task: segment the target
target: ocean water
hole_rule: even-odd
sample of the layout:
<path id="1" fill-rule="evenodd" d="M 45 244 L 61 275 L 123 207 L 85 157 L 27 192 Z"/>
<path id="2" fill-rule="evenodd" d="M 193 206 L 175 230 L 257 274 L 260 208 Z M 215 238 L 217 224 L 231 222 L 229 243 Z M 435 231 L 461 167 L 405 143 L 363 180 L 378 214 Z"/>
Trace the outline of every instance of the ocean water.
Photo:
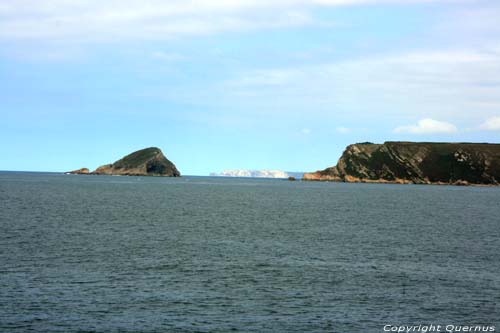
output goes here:
<path id="1" fill-rule="evenodd" d="M 165 178 L 89 176 L 1 172 L 0 180 L 0 332 L 383 332 L 384 325 L 493 325 L 500 332 L 500 188 L 407 185 L 318 183 L 276 180 L 197 177 Z"/>

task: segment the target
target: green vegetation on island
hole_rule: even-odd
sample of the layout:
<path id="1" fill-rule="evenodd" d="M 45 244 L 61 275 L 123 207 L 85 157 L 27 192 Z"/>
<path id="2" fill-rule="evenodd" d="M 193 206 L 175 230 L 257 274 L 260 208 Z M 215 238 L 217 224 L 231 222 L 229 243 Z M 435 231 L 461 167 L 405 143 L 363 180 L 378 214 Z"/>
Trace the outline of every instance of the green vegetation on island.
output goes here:
<path id="1" fill-rule="evenodd" d="M 306 173 L 302 179 L 307 180 L 353 182 L 411 183 L 416 184 L 442 184 L 465 185 L 473 184 L 494 185 L 499 185 L 500 177 L 500 144 L 474 143 L 445 143 L 385 142 L 384 144 L 362 143 L 348 146 L 343 153 L 336 166 L 312 173 Z"/>
<path id="2" fill-rule="evenodd" d="M 71 174 L 82 174 L 105 175 L 117 175 L 140 176 L 160 176 L 179 177 L 180 173 L 174 164 L 165 157 L 160 149 L 155 147 L 151 147 L 134 152 L 111 164 L 101 166 L 92 172 L 85 168 L 69 172 Z"/>

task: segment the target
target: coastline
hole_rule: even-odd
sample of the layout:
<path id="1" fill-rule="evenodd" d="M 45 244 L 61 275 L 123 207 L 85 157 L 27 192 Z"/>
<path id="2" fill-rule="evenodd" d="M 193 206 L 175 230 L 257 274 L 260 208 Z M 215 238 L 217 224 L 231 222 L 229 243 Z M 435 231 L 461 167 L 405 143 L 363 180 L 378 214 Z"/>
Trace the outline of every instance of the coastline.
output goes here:
<path id="1" fill-rule="evenodd" d="M 380 179 L 363 179 L 357 178 L 350 176 L 346 176 L 350 179 L 342 179 L 338 177 L 325 175 L 323 176 L 316 176 L 315 177 L 316 173 L 312 173 L 308 174 L 305 174 L 301 181 L 312 182 L 324 182 L 347 183 L 352 183 L 375 184 L 385 184 L 408 185 L 436 185 L 441 186 L 445 185 L 452 186 L 467 186 L 490 187 L 499 187 L 500 184 L 495 184 L 473 183 L 465 181 L 460 180 L 453 182 L 414 182 L 409 180 L 401 179 L 392 180 Z"/>

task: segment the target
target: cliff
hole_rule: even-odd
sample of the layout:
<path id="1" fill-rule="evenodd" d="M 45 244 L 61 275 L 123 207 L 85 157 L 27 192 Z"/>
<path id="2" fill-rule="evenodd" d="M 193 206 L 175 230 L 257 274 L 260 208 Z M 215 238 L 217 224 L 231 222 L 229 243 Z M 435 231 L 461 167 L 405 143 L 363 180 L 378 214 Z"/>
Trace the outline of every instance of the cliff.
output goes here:
<path id="1" fill-rule="evenodd" d="M 425 143 L 403 142 L 387 142 L 383 144 L 361 143 L 348 146 L 343 153 L 336 166 L 312 173 L 304 174 L 303 180 L 353 182 L 411 183 L 416 184 L 446 184 L 463 185 L 474 184 L 499 185 L 500 177 L 500 144 L 462 143 Z"/>
<path id="2" fill-rule="evenodd" d="M 223 177 L 242 177 L 263 178 L 287 178 L 290 176 L 286 172 L 278 170 L 252 170 L 240 169 L 238 170 L 225 170 L 220 173 L 210 173 L 210 176 Z"/>
<path id="3" fill-rule="evenodd" d="M 68 173 L 77 174 L 110 175 L 146 176 L 162 176 L 179 177 L 180 173 L 172 162 L 165 157 L 159 148 L 151 147 L 134 152 L 111 164 L 101 166 L 89 174 L 88 169 L 84 168 L 70 172 Z M 82 170 L 87 170 L 87 172 L 79 172 Z"/>

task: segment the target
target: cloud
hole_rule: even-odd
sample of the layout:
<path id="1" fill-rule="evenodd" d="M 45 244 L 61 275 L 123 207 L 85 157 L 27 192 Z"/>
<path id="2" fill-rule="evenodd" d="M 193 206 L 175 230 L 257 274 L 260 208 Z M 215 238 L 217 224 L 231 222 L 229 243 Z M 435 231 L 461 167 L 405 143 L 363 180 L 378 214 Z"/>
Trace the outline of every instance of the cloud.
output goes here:
<path id="1" fill-rule="evenodd" d="M 426 134 L 452 134 L 458 132 L 457 127 L 451 123 L 439 121 L 433 119 L 427 118 L 419 121 L 416 125 L 402 126 L 395 128 L 394 131 L 395 133 L 410 134 L 415 134 L 419 135 Z"/>
<path id="2" fill-rule="evenodd" d="M 480 131 L 481 130 L 492 131 L 500 131 L 500 117 L 493 117 L 488 119 L 483 123 L 479 126 Z"/>
<path id="3" fill-rule="evenodd" d="M 307 135 L 311 134 L 311 130 L 308 128 L 303 128 L 302 130 L 301 128 L 301 133 L 305 135 Z"/>
<path id="4" fill-rule="evenodd" d="M 114 1 L 88 0 L 23 0 L 0 3 L 0 39 L 15 40 L 31 39 L 42 40 L 69 40 L 77 38 L 81 41 L 111 41 L 127 39 L 152 39 L 161 40 L 192 35 L 204 35 L 225 32 L 243 31 L 256 29 L 311 25 L 316 22 L 309 14 L 314 8 L 328 6 L 339 6 L 369 4 L 396 3 L 425 3 L 431 0 L 278 0 L 274 1 L 252 0 L 129 0 Z"/>
<path id="5" fill-rule="evenodd" d="M 238 73 L 240 76 L 227 81 L 224 91 L 234 95 L 241 101 L 242 96 L 251 92 L 252 103 L 273 101 L 276 111 L 297 108 L 307 109 L 311 112 L 320 112 L 323 117 L 336 117 L 343 114 L 350 116 L 353 112 L 364 117 L 381 114 L 388 118 L 404 115 L 414 117 L 421 117 L 424 109 L 425 116 L 433 119 L 457 117 L 470 121 L 472 117 L 484 117 L 500 107 L 500 52 L 493 49 L 480 50 L 460 49 L 432 49 L 415 52 L 399 52 L 391 54 L 364 57 L 318 64 L 254 70 Z"/>
<path id="6" fill-rule="evenodd" d="M 351 129 L 346 127 L 336 127 L 336 132 L 340 134 L 347 134 L 351 132 Z"/>
<path id="7" fill-rule="evenodd" d="M 461 36 L 463 40 L 467 40 L 472 36 L 477 40 L 488 40 L 492 37 L 496 39 L 500 31 L 500 27 L 498 23 L 498 17 L 500 17 L 500 6 L 498 1 L 487 1 L 477 6 L 458 7 L 458 9 L 450 11 L 446 17 L 443 17 L 442 23 L 437 28 L 439 32 L 443 32 L 453 36 Z"/>
<path id="8" fill-rule="evenodd" d="M 273 27 L 303 25 L 309 22 L 307 11 L 296 11 L 286 8 L 297 1 L 279 1 L 272 5 L 255 0 L 187 1 L 134 0 L 112 1 L 99 1 L 95 0 L 79 1 L 55 0 L 43 1 L 28 0 L 4 5 L 0 8 L 0 39 L 39 39 L 56 40 L 76 38 L 89 41 L 104 41 L 130 39 L 151 39 L 164 40 L 189 35 L 204 35 L 227 31 L 249 30 L 264 27 Z"/>

